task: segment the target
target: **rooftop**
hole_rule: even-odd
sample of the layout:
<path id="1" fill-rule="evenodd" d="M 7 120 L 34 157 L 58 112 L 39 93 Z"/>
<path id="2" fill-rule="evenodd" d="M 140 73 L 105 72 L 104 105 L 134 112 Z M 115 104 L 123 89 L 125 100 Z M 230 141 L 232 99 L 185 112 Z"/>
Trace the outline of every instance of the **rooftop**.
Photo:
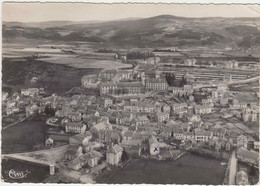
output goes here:
<path id="1" fill-rule="evenodd" d="M 148 79 L 147 78 L 146 83 L 167 83 L 165 79 L 161 78 L 150 78 L 152 79 Z"/>
<path id="2" fill-rule="evenodd" d="M 115 145 L 110 149 L 109 150 L 108 152 L 111 153 L 115 153 L 116 154 L 123 151 L 123 148 L 117 144 Z"/>
<path id="3" fill-rule="evenodd" d="M 83 123 L 81 122 L 71 122 L 64 124 L 69 127 L 83 127 Z"/>
<path id="4" fill-rule="evenodd" d="M 101 81 L 100 86 L 117 86 L 117 84 L 113 82 L 102 82 Z"/>
<path id="5" fill-rule="evenodd" d="M 196 131 L 195 134 L 196 135 L 210 136 L 212 135 L 212 132 L 211 131 L 207 131 L 199 130 L 200 131 Z"/>
<path id="6" fill-rule="evenodd" d="M 250 151 L 246 149 L 243 147 L 239 148 L 237 151 L 237 155 L 239 155 L 252 159 L 256 161 L 259 159 L 259 153 L 258 152 Z"/>
<path id="7" fill-rule="evenodd" d="M 141 82 L 120 82 L 116 85 L 118 85 L 118 87 L 141 87 L 142 86 Z"/>

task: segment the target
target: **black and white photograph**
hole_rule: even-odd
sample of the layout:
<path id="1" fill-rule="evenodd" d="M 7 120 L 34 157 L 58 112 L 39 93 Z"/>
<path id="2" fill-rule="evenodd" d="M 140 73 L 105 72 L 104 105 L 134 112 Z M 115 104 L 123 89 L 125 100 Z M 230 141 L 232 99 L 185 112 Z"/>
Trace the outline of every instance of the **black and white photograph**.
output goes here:
<path id="1" fill-rule="evenodd" d="M 2 2 L 2 36 L 1 135 L 1 183 L 16 183 L 73 184 L 119 184 L 224 185 L 259 185 L 259 151 L 260 45 L 260 4 L 194 4 L 162 3 L 129 3 L 35 2 Z"/>

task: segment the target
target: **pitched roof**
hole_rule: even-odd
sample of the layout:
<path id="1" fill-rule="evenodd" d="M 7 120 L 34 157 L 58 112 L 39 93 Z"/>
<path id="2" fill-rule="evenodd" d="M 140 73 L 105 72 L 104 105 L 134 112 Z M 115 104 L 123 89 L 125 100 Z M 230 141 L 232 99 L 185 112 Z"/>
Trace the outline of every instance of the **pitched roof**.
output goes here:
<path id="1" fill-rule="evenodd" d="M 239 155 L 252 159 L 256 161 L 259 159 L 259 153 L 258 152 L 250 151 L 246 149 L 243 147 L 239 148 L 237 151 L 237 155 Z"/>
<path id="2" fill-rule="evenodd" d="M 90 159 L 97 158 L 101 158 L 104 156 L 99 152 L 94 150 L 90 150 L 92 151 L 86 153 L 78 158 L 82 159 L 80 160 Z"/>
<path id="3" fill-rule="evenodd" d="M 150 120 L 146 117 L 148 116 L 138 116 L 136 119 L 140 121 L 143 120 L 147 120 L 145 121 L 149 120 L 148 121 Z"/>
<path id="4" fill-rule="evenodd" d="M 70 123 L 66 123 L 65 126 L 76 127 L 83 127 L 84 124 L 81 122 L 68 122 Z"/>
<path id="5" fill-rule="evenodd" d="M 195 134 L 196 135 L 211 136 L 212 134 L 212 132 L 211 131 L 207 131 L 199 130 L 201 131 L 196 131 Z"/>
<path id="6" fill-rule="evenodd" d="M 88 130 L 87 132 L 89 133 L 83 134 L 78 134 L 70 137 L 71 139 L 80 140 L 78 141 L 83 141 L 84 139 L 85 138 L 92 135 Z"/>
<path id="7" fill-rule="evenodd" d="M 165 112 L 159 112 L 158 111 L 157 116 L 162 116 L 169 115 L 169 113 Z"/>
<path id="8" fill-rule="evenodd" d="M 140 139 L 133 139 L 131 140 L 122 140 L 121 144 L 123 145 L 121 146 L 137 146 L 142 144 L 142 140 Z"/>
<path id="9" fill-rule="evenodd" d="M 80 146 L 74 145 L 69 145 L 67 148 L 67 150 L 77 151 L 79 147 Z"/>
<path id="10" fill-rule="evenodd" d="M 123 148 L 117 144 L 113 146 L 109 151 L 111 153 L 116 153 L 116 154 L 123 151 Z"/>
<path id="11" fill-rule="evenodd" d="M 142 86 L 141 82 L 120 82 L 116 85 L 118 85 L 118 87 L 141 87 Z"/>
<path id="12" fill-rule="evenodd" d="M 121 137 L 121 132 L 117 130 L 112 130 L 109 134 L 110 138 L 115 139 L 117 139 Z"/>
<path id="13" fill-rule="evenodd" d="M 153 144 L 154 143 L 158 144 L 158 141 L 155 136 L 151 136 L 149 139 L 149 144 Z"/>
<path id="14" fill-rule="evenodd" d="M 67 148 L 66 152 L 65 153 L 65 154 L 74 155 L 77 153 L 79 146 L 73 145 L 69 145 Z"/>
<path id="15" fill-rule="evenodd" d="M 133 137 L 133 132 L 130 132 L 128 131 L 124 133 L 124 136 L 129 137 Z"/>
<path id="16" fill-rule="evenodd" d="M 185 73 L 186 77 L 191 78 L 195 78 L 194 75 L 190 74 L 187 73 L 186 75 Z"/>
<path id="17" fill-rule="evenodd" d="M 172 120 L 169 120 L 166 124 L 166 126 L 173 126 L 178 124 L 174 121 Z"/>
<path id="18" fill-rule="evenodd" d="M 112 127 L 111 124 L 103 123 L 105 122 L 101 122 L 97 124 L 92 127 L 96 128 L 96 130 L 100 131 L 101 130 L 105 130 L 107 127 L 110 128 Z"/>
<path id="19" fill-rule="evenodd" d="M 142 139 L 142 134 L 140 133 L 135 132 L 134 134 L 133 132 L 133 139 Z"/>
<path id="20" fill-rule="evenodd" d="M 100 86 L 117 86 L 117 84 L 113 82 L 102 82 L 101 81 Z"/>
<path id="21" fill-rule="evenodd" d="M 167 83 L 166 80 L 167 79 L 161 78 L 149 78 L 151 79 L 147 79 L 146 82 L 147 83 Z"/>
<path id="22" fill-rule="evenodd" d="M 90 131 L 86 131 L 86 134 L 84 135 L 88 136 L 92 136 L 92 133 Z"/>

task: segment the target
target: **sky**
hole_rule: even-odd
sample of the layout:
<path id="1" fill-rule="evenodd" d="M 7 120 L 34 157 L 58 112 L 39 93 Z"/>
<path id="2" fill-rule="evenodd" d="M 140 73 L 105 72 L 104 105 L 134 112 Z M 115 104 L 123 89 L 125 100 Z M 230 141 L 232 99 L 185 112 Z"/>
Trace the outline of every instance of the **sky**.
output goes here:
<path id="1" fill-rule="evenodd" d="M 2 20 L 5 21 L 31 22 L 54 21 L 60 20 L 77 21 L 82 21 L 101 20 L 103 21 L 130 18 L 145 18 L 165 14 L 167 14 L 184 17 L 260 17 L 260 5 L 216 5 L 176 4 L 108 4 L 74 3 L 8 3 L 6 2 L 2 4 Z"/>

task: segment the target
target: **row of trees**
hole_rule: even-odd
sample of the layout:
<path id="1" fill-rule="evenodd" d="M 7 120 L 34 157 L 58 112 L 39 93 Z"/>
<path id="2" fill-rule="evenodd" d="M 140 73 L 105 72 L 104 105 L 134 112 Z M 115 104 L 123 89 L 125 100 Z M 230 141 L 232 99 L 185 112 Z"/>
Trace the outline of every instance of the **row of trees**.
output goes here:
<path id="1" fill-rule="evenodd" d="M 133 52 L 128 52 L 127 55 L 127 59 L 146 59 L 151 57 L 155 57 L 155 54 L 152 52 L 146 52 L 134 51 L 136 52 L 131 51 Z"/>
<path id="2" fill-rule="evenodd" d="M 187 79 L 183 76 L 181 80 L 180 81 L 176 80 L 176 78 L 174 74 L 166 74 L 165 77 L 168 85 L 171 86 L 177 86 L 182 87 L 187 84 Z"/>

